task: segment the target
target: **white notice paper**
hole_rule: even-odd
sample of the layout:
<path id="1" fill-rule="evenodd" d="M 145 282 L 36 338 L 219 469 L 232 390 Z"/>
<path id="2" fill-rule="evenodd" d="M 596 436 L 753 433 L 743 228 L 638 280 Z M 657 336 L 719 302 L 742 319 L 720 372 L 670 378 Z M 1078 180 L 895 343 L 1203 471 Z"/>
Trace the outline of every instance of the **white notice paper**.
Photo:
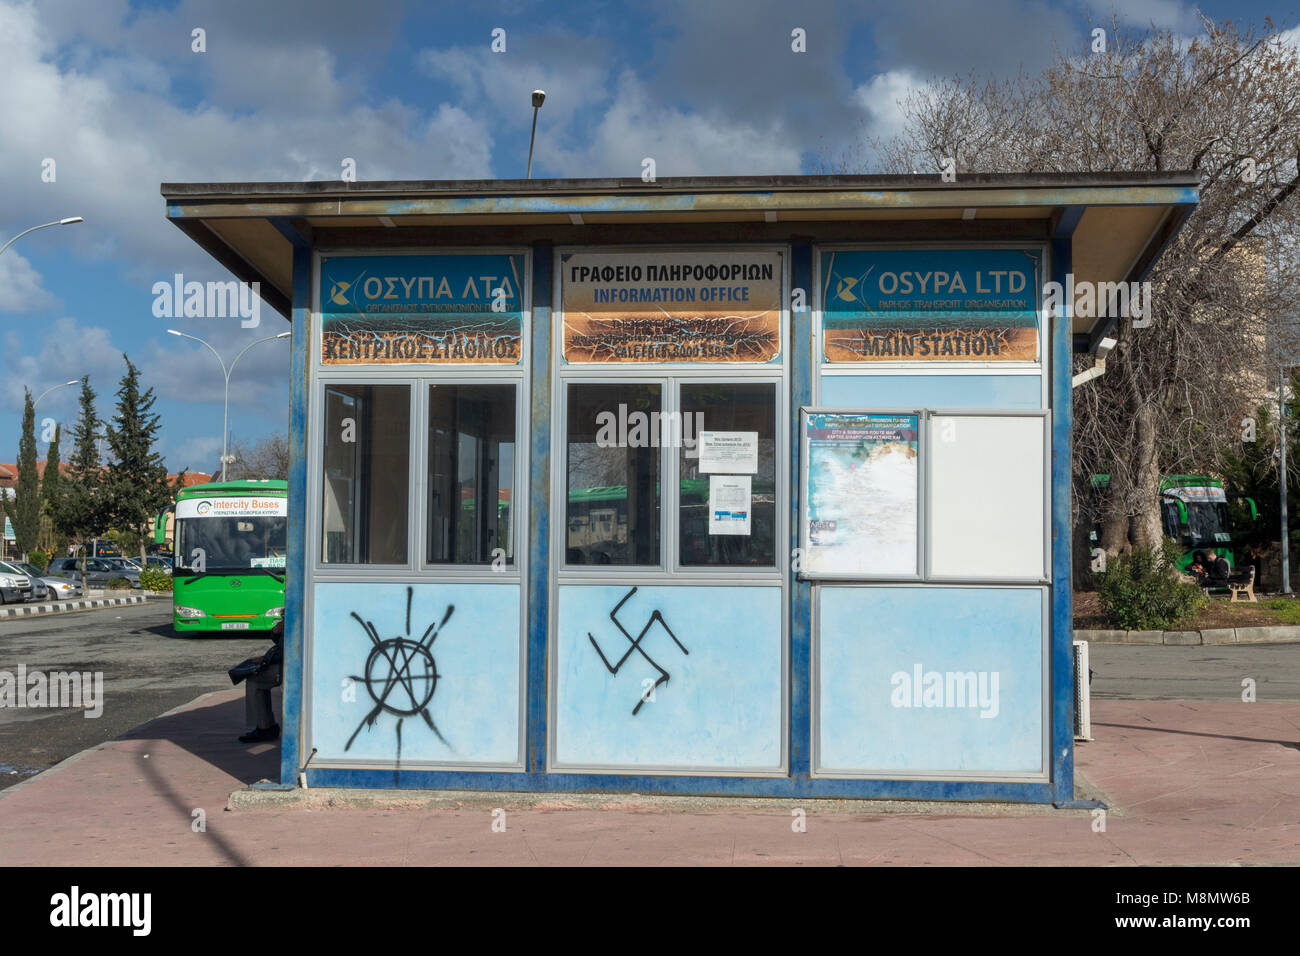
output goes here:
<path id="1" fill-rule="evenodd" d="M 742 535 L 747 536 L 751 534 L 751 477 L 747 475 L 711 475 L 709 481 L 709 535 Z"/>
<path id="2" fill-rule="evenodd" d="M 698 465 L 699 473 L 755 474 L 758 469 L 758 432 L 749 432 L 700 431 L 698 439 L 699 460 Z"/>

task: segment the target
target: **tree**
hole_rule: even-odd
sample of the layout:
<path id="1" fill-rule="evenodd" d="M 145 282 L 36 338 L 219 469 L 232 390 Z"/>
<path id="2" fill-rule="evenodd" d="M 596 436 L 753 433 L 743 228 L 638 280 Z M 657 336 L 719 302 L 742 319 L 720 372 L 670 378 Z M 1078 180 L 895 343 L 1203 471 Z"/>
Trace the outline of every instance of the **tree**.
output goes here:
<path id="1" fill-rule="evenodd" d="M 1192 40 L 1165 30 L 1134 35 L 1112 28 L 1107 51 L 1083 57 L 1061 55 L 1041 76 L 1002 81 L 956 80 L 931 84 L 904 100 L 905 127 L 898 137 L 876 146 L 887 164 L 896 170 L 937 169 L 945 156 L 956 158 L 959 181 L 963 172 L 1020 172 L 1193 171 L 1201 174 L 1200 203 L 1147 278 L 1152 284 L 1151 328 L 1141 329 L 1122 319 L 1111 334 L 1119 343 L 1108 359 L 1107 374 L 1075 390 L 1074 481 L 1077 524 L 1101 520 L 1101 546 L 1112 555 L 1136 545 L 1157 548 L 1161 539 L 1159 480 L 1161 473 L 1217 470 L 1225 452 L 1239 446 L 1243 415 L 1251 414 L 1276 374 L 1276 357 L 1294 347 L 1294 332 L 1284 321 L 1300 276 L 1295 237 L 1299 223 L 1300 55 L 1268 24 L 1264 34 L 1203 20 L 1203 33 Z M 1097 515 L 1088 493 L 1092 474 L 1110 474 L 1110 488 Z"/>
<path id="2" fill-rule="evenodd" d="M 10 508 L 15 535 L 16 548 L 26 561 L 30 551 L 35 547 L 40 528 L 40 495 L 37 465 L 34 423 L 34 404 L 30 391 L 24 388 L 25 398 L 17 465 L 18 470 L 14 500 Z"/>
<path id="3" fill-rule="evenodd" d="M 272 433 L 251 446 L 239 439 L 232 440 L 229 445 L 228 453 L 234 460 L 227 466 L 227 479 L 232 481 L 250 479 L 269 479 L 288 480 L 289 448 L 287 435 L 280 433 Z M 219 464 L 213 474 L 220 475 Z"/>
<path id="4" fill-rule="evenodd" d="M 60 449 L 61 425 L 56 424 L 54 435 L 48 449 L 45 469 L 41 484 L 41 501 L 42 509 L 46 515 L 52 515 L 55 509 L 62 490 L 61 477 L 61 460 Z"/>
<path id="5" fill-rule="evenodd" d="M 153 448 L 158 435 L 160 416 L 152 412 L 156 397 L 151 387 L 141 394 L 138 370 L 124 354 L 127 370 L 119 385 L 117 412 L 106 432 L 112 456 L 105 470 L 105 485 L 115 526 L 128 534 L 138 549 L 142 564 L 155 517 L 167 505 L 173 501 L 175 492 L 168 480 L 167 468 L 162 456 Z"/>
<path id="6" fill-rule="evenodd" d="M 54 509 L 52 517 L 56 531 L 81 545 L 104 533 L 110 525 L 112 514 L 98 452 L 97 439 L 100 423 L 94 407 L 96 392 L 89 386 L 88 375 L 81 382 L 79 418 L 73 428 L 74 450 L 69 462 L 67 480 L 60 482 L 60 495 L 53 503 Z M 83 547 L 82 580 L 83 593 L 86 588 Z"/>

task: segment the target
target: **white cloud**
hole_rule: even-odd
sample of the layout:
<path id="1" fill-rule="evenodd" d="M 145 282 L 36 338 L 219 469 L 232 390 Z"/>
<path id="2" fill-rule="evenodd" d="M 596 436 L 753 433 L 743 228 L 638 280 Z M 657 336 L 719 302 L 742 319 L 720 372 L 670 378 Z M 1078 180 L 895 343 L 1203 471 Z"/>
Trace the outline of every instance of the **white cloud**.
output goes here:
<path id="1" fill-rule="evenodd" d="M 627 70 L 618 79 L 614 100 L 595 127 L 588 146 L 575 149 L 555 149 L 559 165 L 578 171 L 575 175 L 641 176 L 643 158 L 653 158 L 658 177 L 706 175 L 784 174 L 799 172 L 802 144 L 794 137 L 783 135 L 783 126 L 775 119 L 763 126 L 726 117 L 686 112 L 654 98 L 647 85 Z"/>
<path id="2" fill-rule="evenodd" d="M 855 88 L 855 100 L 866 115 L 871 135 L 886 138 L 901 132 L 904 126 L 905 118 L 901 105 L 912 92 L 925 88 L 926 83 L 908 72 L 895 70 L 875 75 L 867 82 Z"/>
<path id="3" fill-rule="evenodd" d="M 0 179 L 11 185 L 3 212 L 6 223 L 46 222 L 53 215 L 83 214 L 88 223 L 65 238 L 73 248 L 90 257 L 119 257 L 131 263 L 126 276 L 146 284 L 177 271 L 220 275 L 224 271 L 166 221 L 158 184 L 165 181 L 209 181 L 338 179 L 344 157 L 355 158 L 360 179 L 490 177 L 493 138 L 489 121 L 445 102 L 418 109 L 395 100 L 370 104 L 335 75 L 337 64 L 319 45 L 291 51 L 242 48 L 240 68 L 225 67 L 215 82 L 217 98 L 237 105 L 217 108 L 209 99 L 184 107 L 159 70 L 159 60 L 138 52 L 101 58 L 80 56 L 56 44 L 34 5 L 0 5 L 0 85 L 7 93 L 0 103 Z M 56 182 L 41 182 L 41 161 L 47 157 L 56 160 Z M 261 90 L 272 106 L 251 110 L 242 105 Z M 296 86 L 285 94 L 286 72 L 299 74 Z M 117 30 L 124 49 L 135 23 Z M 345 107 L 346 95 L 359 101 Z"/>
<path id="4" fill-rule="evenodd" d="M 53 307 L 56 299 L 42 286 L 41 277 L 31 265 L 14 247 L 10 248 L 0 256 L 0 312 L 24 312 Z M 4 237 L 0 242 L 7 241 L 9 237 Z"/>
<path id="5" fill-rule="evenodd" d="M 1131 26 L 1140 30 L 1153 26 L 1157 29 L 1166 28 L 1199 32 L 1199 21 L 1193 8 L 1177 0 L 1125 0 L 1121 3 L 1110 0 L 1090 0 L 1088 5 L 1097 19 L 1096 26 L 1107 27 L 1114 16 L 1121 25 Z"/>

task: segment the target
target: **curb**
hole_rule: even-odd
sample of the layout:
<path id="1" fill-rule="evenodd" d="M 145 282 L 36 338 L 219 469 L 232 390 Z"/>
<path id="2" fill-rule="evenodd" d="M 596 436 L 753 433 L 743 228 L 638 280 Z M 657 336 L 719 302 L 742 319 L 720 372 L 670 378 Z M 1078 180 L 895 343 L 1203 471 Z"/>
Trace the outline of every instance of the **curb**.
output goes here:
<path id="1" fill-rule="evenodd" d="M 1111 630 L 1074 630 L 1074 639 L 1101 644 L 1131 644 L 1181 646 L 1193 646 L 1260 643 L 1300 643 L 1300 626 L 1261 626 L 1253 627 L 1207 629 L 1196 631 L 1133 631 Z"/>
<path id="2" fill-rule="evenodd" d="M 0 607 L 0 618 L 9 618 L 25 616 L 64 613 L 91 609 L 145 603 L 148 599 L 143 595 L 119 598 L 82 600 L 41 605 L 7 606 Z"/>

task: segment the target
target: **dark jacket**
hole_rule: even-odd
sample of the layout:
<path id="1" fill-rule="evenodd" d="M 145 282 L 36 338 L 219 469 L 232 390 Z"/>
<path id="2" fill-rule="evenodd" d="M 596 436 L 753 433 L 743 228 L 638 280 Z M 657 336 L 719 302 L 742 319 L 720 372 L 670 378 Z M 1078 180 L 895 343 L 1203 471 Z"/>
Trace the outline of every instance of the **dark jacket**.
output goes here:
<path id="1" fill-rule="evenodd" d="M 283 650 L 282 646 L 283 632 L 283 622 L 276 625 L 270 632 L 274 644 L 263 657 L 263 665 L 266 666 L 281 664 L 283 660 Z"/>
<path id="2" fill-rule="evenodd" d="M 1206 568 L 1207 572 L 1207 581 L 1212 584 L 1221 584 L 1226 583 L 1229 578 L 1231 572 L 1228 562 L 1221 556 L 1217 556 L 1214 560 L 1208 563 Z"/>

